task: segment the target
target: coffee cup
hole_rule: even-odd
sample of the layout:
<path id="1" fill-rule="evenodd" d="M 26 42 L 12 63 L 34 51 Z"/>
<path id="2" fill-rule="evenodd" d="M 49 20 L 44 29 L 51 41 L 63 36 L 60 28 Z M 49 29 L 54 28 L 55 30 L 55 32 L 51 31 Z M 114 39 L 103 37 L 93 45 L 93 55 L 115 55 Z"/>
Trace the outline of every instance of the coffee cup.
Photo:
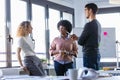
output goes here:
<path id="1" fill-rule="evenodd" d="M 70 80 L 77 80 L 78 76 L 78 70 L 76 69 L 68 69 L 68 75 Z"/>

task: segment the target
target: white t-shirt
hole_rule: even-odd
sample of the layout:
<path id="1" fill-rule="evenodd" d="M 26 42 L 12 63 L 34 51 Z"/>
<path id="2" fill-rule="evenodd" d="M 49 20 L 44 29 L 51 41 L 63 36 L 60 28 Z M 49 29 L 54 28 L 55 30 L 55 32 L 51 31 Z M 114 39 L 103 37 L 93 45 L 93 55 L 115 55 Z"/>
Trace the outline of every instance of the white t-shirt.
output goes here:
<path id="1" fill-rule="evenodd" d="M 23 56 L 34 56 L 35 55 L 34 48 L 35 45 L 34 44 L 32 41 L 32 39 L 28 36 L 24 37 L 19 37 L 18 40 L 17 47 L 22 49 Z"/>

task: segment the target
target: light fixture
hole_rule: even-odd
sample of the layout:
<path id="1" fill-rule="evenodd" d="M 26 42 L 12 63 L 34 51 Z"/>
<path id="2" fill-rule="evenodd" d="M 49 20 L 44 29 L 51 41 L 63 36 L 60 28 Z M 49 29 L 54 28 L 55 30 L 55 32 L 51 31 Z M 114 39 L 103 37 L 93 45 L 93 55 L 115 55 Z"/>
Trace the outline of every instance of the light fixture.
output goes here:
<path id="1" fill-rule="evenodd" d="M 109 0 L 109 3 L 112 4 L 120 4 L 120 0 Z"/>

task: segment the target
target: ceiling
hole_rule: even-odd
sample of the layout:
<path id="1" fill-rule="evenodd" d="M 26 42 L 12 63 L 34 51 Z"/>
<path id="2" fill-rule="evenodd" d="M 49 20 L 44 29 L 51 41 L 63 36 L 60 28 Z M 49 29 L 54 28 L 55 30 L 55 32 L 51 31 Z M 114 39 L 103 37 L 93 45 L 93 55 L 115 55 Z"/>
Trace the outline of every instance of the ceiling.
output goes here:
<path id="1" fill-rule="evenodd" d="M 111 5 L 110 0 L 84 0 L 84 2 L 91 3 L 91 2 L 95 3 L 100 7 L 118 7 L 119 6 L 120 8 L 120 0 L 113 0 L 113 1 L 118 2 L 119 1 L 119 4 L 112 4 Z M 75 0 L 62 0 L 61 1 L 69 2 L 70 3 L 74 3 Z M 80 1 L 78 0 L 76 0 L 76 1 Z"/>
<path id="2" fill-rule="evenodd" d="M 120 7 L 120 3 L 119 4 L 112 4 L 109 2 L 109 0 L 86 0 L 86 2 L 90 3 L 90 2 L 93 2 L 96 3 L 99 7 L 118 7 L 119 6 Z M 116 0 L 116 1 L 118 1 Z M 114 0 L 115 1 L 115 0 Z M 119 1 L 120 1 L 120 0 Z"/>
<path id="3" fill-rule="evenodd" d="M 109 1 L 111 0 L 47 0 L 49 1 L 56 2 L 63 1 L 61 2 L 66 2 L 72 4 L 75 2 L 84 1 L 82 2 L 89 3 L 96 3 L 97 4 L 99 8 L 112 7 L 120 7 L 120 1 L 119 3 L 119 4 L 111 4 Z M 116 2 L 120 0 L 114 0 L 112 1 L 116 1 Z"/>

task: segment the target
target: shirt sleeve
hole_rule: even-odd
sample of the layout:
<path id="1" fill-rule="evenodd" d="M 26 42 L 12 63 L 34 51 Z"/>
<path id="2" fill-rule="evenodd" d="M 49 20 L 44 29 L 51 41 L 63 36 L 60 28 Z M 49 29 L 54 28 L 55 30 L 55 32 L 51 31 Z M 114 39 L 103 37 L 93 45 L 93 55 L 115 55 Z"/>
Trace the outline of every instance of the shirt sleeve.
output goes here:
<path id="1" fill-rule="evenodd" d="M 56 49 L 55 39 L 54 39 L 51 44 L 50 47 L 50 49 L 49 49 L 51 56 L 53 53 Z"/>
<path id="2" fill-rule="evenodd" d="M 86 24 L 82 33 L 78 40 L 78 44 L 80 45 L 84 45 L 86 42 L 86 41 L 89 36 L 89 28 L 88 24 Z"/>
<path id="3" fill-rule="evenodd" d="M 23 46 L 23 42 L 24 42 L 22 37 L 18 38 L 17 42 L 17 46 L 18 48 L 22 48 Z"/>
<path id="4" fill-rule="evenodd" d="M 73 45 L 73 53 L 75 57 L 77 57 L 78 51 L 77 41 L 76 43 L 74 40 Z"/>
<path id="5" fill-rule="evenodd" d="M 78 51 L 78 47 L 76 42 L 74 40 L 73 45 L 73 51 L 79 52 Z"/>

